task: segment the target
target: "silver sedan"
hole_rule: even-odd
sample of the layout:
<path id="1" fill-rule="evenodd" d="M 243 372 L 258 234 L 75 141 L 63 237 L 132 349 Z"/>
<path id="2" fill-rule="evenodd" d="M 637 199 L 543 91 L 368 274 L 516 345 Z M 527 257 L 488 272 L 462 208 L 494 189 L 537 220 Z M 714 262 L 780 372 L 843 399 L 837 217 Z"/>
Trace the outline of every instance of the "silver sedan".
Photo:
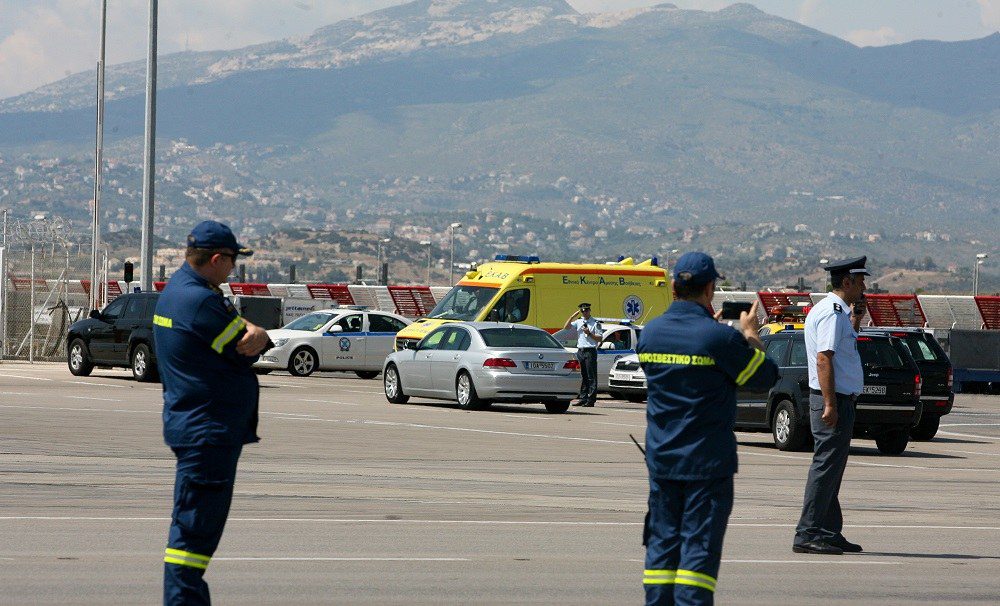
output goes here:
<path id="1" fill-rule="evenodd" d="M 572 353 L 568 352 L 546 331 L 527 325 L 486 322 L 461 322 L 442 325 L 409 348 L 394 352 L 386 358 L 383 369 L 385 394 L 391 403 L 404 403 L 414 396 L 457 401 L 464 409 L 480 409 L 488 407 L 492 402 L 543 403 L 549 412 L 564 413 L 580 388 L 579 364 Z"/>

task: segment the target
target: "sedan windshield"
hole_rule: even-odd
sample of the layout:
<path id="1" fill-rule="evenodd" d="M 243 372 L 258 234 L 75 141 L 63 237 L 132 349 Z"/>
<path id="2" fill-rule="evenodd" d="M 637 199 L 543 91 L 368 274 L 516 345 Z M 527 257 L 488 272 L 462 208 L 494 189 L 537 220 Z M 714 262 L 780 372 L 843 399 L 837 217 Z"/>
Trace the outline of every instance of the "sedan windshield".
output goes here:
<path id="1" fill-rule="evenodd" d="M 440 301 L 427 317 L 434 319 L 469 321 L 477 319 L 481 311 L 497 293 L 498 289 L 493 287 L 473 286 L 456 286 Z"/>
<path id="2" fill-rule="evenodd" d="M 533 348 L 562 349 L 562 347 L 549 333 L 539 330 L 520 328 L 490 328 L 478 330 L 487 346 L 493 348 L 505 348 L 518 347 Z"/>
<path id="3" fill-rule="evenodd" d="M 299 318 L 287 324 L 283 328 L 291 330 L 312 331 L 316 331 L 323 327 L 328 322 L 332 319 L 333 314 L 329 313 L 310 313 Z"/>

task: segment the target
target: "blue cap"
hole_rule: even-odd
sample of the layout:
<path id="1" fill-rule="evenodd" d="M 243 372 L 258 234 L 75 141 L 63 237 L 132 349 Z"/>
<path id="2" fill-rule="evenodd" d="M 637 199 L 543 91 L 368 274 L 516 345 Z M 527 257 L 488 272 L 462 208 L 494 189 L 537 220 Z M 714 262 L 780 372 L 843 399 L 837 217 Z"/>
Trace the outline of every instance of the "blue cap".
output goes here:
<path id="1" fill-rule="evenodd" d="M 871 275 L 865 268 L 867 257 L 862 255 L 862 257 L 831 262 L 823 268 L 833 274 L 854 274 Z"/>
<path id="2" fill-rule="evenodd" d="M 234 234 L 227 225 L 214 221 L 208 220 L 197 224 L 187 238 L 187 246 L 195 248 L 212 249 L 226 248 L 235 251 L 237 255 L 251 256 L 254 251 L 238 243 Z"/>
<path id="3" fill-rule="evenodd" d="M 673 278 L 676 283 L 697 285 L 702 284 L 724 277 L 717 272 L 712 257 L 702 252 L 689 252 L 682 255 L 677 261 L 673 269 Z"/>

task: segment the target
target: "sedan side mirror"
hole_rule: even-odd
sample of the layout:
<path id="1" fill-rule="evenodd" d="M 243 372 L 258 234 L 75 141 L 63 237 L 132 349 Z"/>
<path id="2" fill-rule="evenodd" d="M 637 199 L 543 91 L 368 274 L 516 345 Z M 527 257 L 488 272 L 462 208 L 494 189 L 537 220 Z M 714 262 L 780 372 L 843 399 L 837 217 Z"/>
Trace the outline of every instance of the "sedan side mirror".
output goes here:
<path id="1" fill-rule="evenodd" d="M 414 350 L 414 351 L 418 350 L 418 342 L 414 341 L 407 341 L 405 344 L 405 348 L 410 350 Z"/>
<path id="2" fill-rule="evenodd" d="M 96 309 L 92 309 L 89 313 L 89 318 L 96 319 L 101 319 L 101 315 L 100 311 Z"/>
<path id="3" fill-rule="evenodd" d="M 328 329 L 328 333 L 338 333 L 343 332 L 343 328 L 341 325 L 335 324 Z"/>

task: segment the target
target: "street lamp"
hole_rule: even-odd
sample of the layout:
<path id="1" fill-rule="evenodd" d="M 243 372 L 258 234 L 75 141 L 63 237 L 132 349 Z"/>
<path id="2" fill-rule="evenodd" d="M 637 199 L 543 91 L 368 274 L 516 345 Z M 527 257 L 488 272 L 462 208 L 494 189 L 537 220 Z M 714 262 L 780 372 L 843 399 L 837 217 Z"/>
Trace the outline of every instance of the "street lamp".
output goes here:
<path id="1" fill-rule="evenodd" d="M 978 295 L 979 285 L 979 266 L 983 264 L 985 260 L 989 255 L 986 253 L 977 253 L 976 256 L 976 261 L 974 266 L 973 287 L 973 295 L 976 296 Z"/>
<path id="2" fill-rule="evenodd" d="M 451 261 L 450 269 L 451 279 L 450 285 L 454 285 L 454 269 L 455 265 L 454 258 L 454 247 L 455 229 L 462 227 L 462 223 L 458 222 L 454 222 L 449 225 L 450 237 Z"/>
<path id="3" fill-rule="evenodd" d="M 382 266 L 381 255 L 382 245 L 390 242 L 392 240 L 389 238 L 382 238 L 377 240 L 377 253 L 376 282 L 381 284 Z"/>
<path id="4" fill-rule="evenodd" d="M 419 243 L 427 248 L 426 252 L 427 256 L 426 285 L 430 286 L 431 259 L 431 246 L 432 242 L 429 240 L 424 240 Z"/>

